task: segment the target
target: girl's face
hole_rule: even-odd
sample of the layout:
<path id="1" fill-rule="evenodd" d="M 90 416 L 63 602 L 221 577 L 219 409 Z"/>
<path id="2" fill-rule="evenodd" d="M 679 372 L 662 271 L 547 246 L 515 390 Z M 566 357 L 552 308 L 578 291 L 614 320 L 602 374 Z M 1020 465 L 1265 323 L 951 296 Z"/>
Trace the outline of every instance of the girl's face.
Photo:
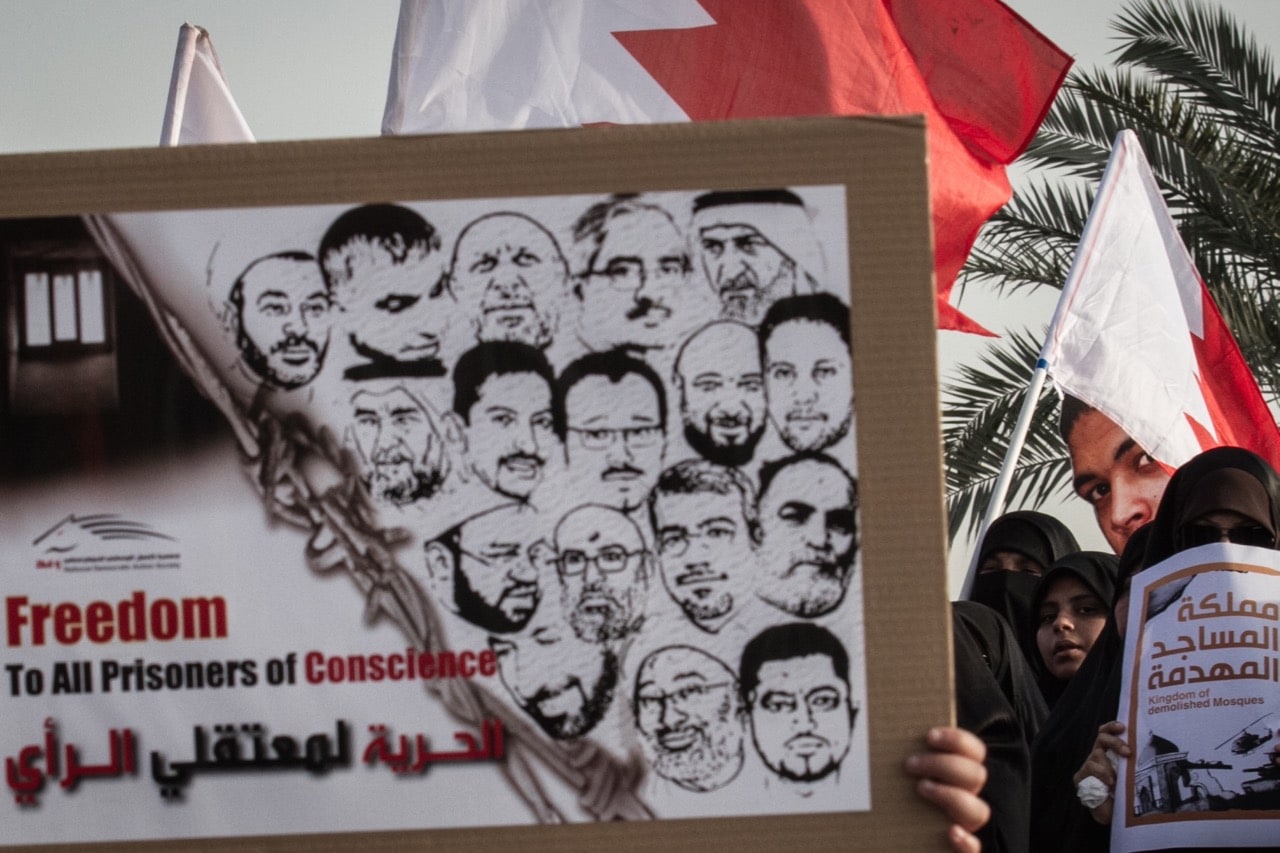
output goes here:
<path id="1" fill-rule="evenodd" d="M 1105 625 L 1107 614 L 1107 607 L 1076 575 L 1064 574 L 1052 582 L 1048 592 L 1039 607 L 1039 626 L 1036 635 L 1038 650 L 1048 670 L 1056 679 L 1067 680 L 1074 676 Z"/>

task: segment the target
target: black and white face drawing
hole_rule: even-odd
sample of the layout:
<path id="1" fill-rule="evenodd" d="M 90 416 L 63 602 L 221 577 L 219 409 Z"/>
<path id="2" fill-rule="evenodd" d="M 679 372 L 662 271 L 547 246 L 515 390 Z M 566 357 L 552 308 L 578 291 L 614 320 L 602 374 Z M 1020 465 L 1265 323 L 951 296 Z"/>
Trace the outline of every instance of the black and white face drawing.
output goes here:
<path id="1" fill-rule="evenodd" d="M 492 633 L 507 634 L 524 628 L 533 616 L 542 597 L 540 568 L 529 543 L 537 542 L 543 533 L 540 518 L 525 507 L 509 506 L 499 508 L 470 519 L 424 546 L 424 556 L 432 590 L 450 590 L 455 612 L 465 620 Z"/>
<path id="2" fill-rule="evenodd" d="M 434 227 L 413 211 L 396 205 L 380 204 L 350 209 L 334 221 L 321 241 L 319 260 L 340 313 L 339 324 L 360 361 L 345 368 L 344 377 L 355 380 L 388 377 L 431 377 L 445 375 L 441 342 L 452 317 L 452 301 L 443 297 L 441 241 Z"/>
<path id="3" fill-rule="evenodd" d="M 815 452 L 827 449 L 846 435 L 852 426 L 854 398 L 847 307 L 830 294 L 811 294 L 779 300 L 767 313 L 759 329 L 770 418 L 785 443 L 796 452 Z"/>
<path id="4" fill-rule="evenodd" d="M 558 403 L 563 409 L 566 426 L 566 458 L 577 487 L 592 500 L 629 512 L 641 507 L 662 468 L 665 451 L 666 403 L 662 382 L 650 367 L 618 350 L 587 355 L 569 365 L 558 380 Z"/>
<path id="5" fill-rule="evenodd" d="M 748 710 L 754 746 L 767 768 L 785 781 L 798 784 L 800 794 L 810 785 L 835 775 L 849 750 L 856 711 L 850 698 L 848 653 L 838 639 L 826 629 L 809 623 L 794 623 L 770 627 L 751 640 L 744 649 L 740 668 L 741 690 Z"/>
<path id="6" fill-rule="evenodd" d="M 428 407 L 403 387 L 395 386 L 382 391 L 358 390 L 351 398 L 353 422 L 351 432 L 362 470 L 362 480 L 375 502 L 401 507 L 429 499 L 439 492 L 448 474 L 448 461 L 443 439 L 435 418 Z"/>
<path id="7" fill-rule="evenodd" d="M 284 252 L 257 259 L 245 269 L 232 286 L 228 300 L 234 312 L 237 345 L 243 362 L 254 375 L 270 385 L 284 389 L 294 389 L 309 383 L 320 371 L 328 348 L 330 329 L 330 295 L 315 259 L 307 253 Z"/>
<path id="8" fill-rule="evenodd" d="M 526 502 L 545 477 L 548 467 L 559 463 L 564 454 L 560 425 L 564 420 L 554 415 L 553 371 L 542 352 L 522 343 L 493 341 L 480 344 L 460 356 L 454 369 L 454 413 L 463 423 L 473 470 L 482 482 L 501 495 Z"/>
<path id="9" fill-rule="evenodd" d="M 536 615 L 522 631 L 514 635 L 489 638 L 489 644 L 496 656 L 502 684 L 519 707 L 550 737 L 557 740 L 576 739 L 592 731 L 608 711 L 617 686 L 618 662 L 615 653 L 608 645 L 589 643 L 579 639 L 567 625 L 558 608 L 548 599 L 539 607 Z"/>
<path id="10" fill-rule="evenodd" d="M 788 189 L 706 193 L 694 200 L 694 242 L 699 247 L 701 260 L 706 276 L 720 302 L 722 317 L 756 325 L 774 302 L 782 297 L 816 290 L 821 273 L 821 256 L 803 201 Z"/>
<path id="11" fill-rule="evenodd" d="M 757 581 L 757 527 L 752 486 L 740 472 L 702 461 L 688 460 L 663 471 L 650 497 L 651 517 L 663 584 L 673 600 L 699 629 L 717 633 L 752 595 Z"/>
<path id="12" fill-rule="evenodd" d="M 636 677 L 633 704 L 634 715 L 645 755 L 657 775 L 691 791 L 711 791 L 722 787 L 737 777 L 743 762 L 744 716 L 735 676 L 725 664 L 702 651 L 689 646 L 669 646 L 649 654 L 641 664 Z"/>
<path id="13" fill-rule="evenodd" d="M 307 563 L 355 582 L 326 586 L 308 631 L 339 629 L 345 597 L 399 632 L 410 649 L 492 651 L 498 665 L 428 698 L 440 713 L 421 731 L 434 742 L 499 718 L 516 765 L 475 765 L 477 776 L 535 780 L 545 798 L 505 796 L 493 806 L 504 820 L 527 806 L 536 819 L 693 818 L 751 811 L 818 812 L 870 809 L 865 730 L 852 729 L 853 707 L 867 704 L 859 550 L 853 377 L 850 353 L 847 189 L 832 183 L 781 190 L 660 189 L 648 193 L 445 198 L 252 210 L 183 212 L 182 235 L 208 231 L 215 250 L 172 264 L 176 280 L 205 272 L 190 348 L 175 336 L 174 354 L 199 381 L 203 355 L 234 404 L 223 407 L 241 439 L 265 436 L 255 482 L 272 509 L 315 528 L 305 541 Z M 801 648 L 760 661 L 744 686 L 740 656 L 748 640 L 778 624 L 820 624 L 850 650 L 852 677 L 826 653 Z M 387 730 L 409 731 L 422 712 L 388 695 Z M 777 791 L 830 780 L 806 800 Z M 171 232 L 123 220 L 143 237 Z M 232 347 L 232 319 L 244 357 Z M 833 261 L 829 278 L 818 241 Z"/>
<path id="14" fill-rule="evenodd" d="M 680 393 L 680 407 L 685 437 L 691 447 L 705 459 L 721 465 L 740 466 L 750 462 L 766 428 L 766 402 L 757 335 L 749 326 L 733 321 L 719 321 L 705 326 L 688 339 L 681 348 L 675 363 L 675 381 Z"/>
<path id="15" fill-rule="evenodd" d="M 556 527 L 554 537 L 555 563 L 560 579 L 562 605 L 575 634 L 582 640 L 594 643 L 620 639 L 638 630 L 642 621 L 647 584 L 648 556 L 640 530 L 632 520 L 616 509 L 597 505 L 587 505 L 568 512 Z"/>
<path id="16" fill-rule="evenodd" d="M 762 467 L 758 511 L 761 534 L 762 575 L 757 592 L 761 599 L 793 616 L 812 618 L 828 614 L 842 602 L 851 580 L 858 547 L 857 526 L 857 484 L 834 460 L 824 456 L 793 456 Z"/>
<path id="17" fill-rule="evenodd" d="M 465 318 L 472 323 L 479 341 L 514 341 L 545 349 L 556 335 L 561 302 L 568 291 L 568 266 L 556 240 L 542 225 L 522 214 L 504 212 L 486 215 L 472 222 L 460 234 L 454 247 L 449 278 L 449 287 Z"/>
<path id="18" fill-rule="evenodd" d="M 604 351 L 618 347 L 639 353 L 672 346 L 673 329 L 678 328 L 674 315 L 684 302 L 692 268 L 685 239 L 666 210 L 623 195 L 592 206 L 574 227 L 575 244 L 584 266 L 577 272 L 574 291 L 580 301 L 579 336 L 592 351 Z"/>

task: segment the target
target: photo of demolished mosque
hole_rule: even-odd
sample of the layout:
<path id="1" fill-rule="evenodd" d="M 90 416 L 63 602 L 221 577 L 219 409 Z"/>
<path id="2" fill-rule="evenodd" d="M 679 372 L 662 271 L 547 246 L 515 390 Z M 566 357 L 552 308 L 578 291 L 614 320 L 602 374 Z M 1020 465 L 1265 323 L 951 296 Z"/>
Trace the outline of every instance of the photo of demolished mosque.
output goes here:
<path id="1" fill-rule="evenodd" d="M 1134 816 L 1209 811 L 1280 809 L 1280 764 L 1273 759 L 1270 749 L 1276 734 L 1272 729 L 1263 726 L 1244 730 L 1214 750 L 1214 755 L 1225 753 L 1230 762 L 1221 757 L 1210 760 L 1193 759 L 1176 744 L 1154 733 L 1137 756 L 1134 780 Z"/>

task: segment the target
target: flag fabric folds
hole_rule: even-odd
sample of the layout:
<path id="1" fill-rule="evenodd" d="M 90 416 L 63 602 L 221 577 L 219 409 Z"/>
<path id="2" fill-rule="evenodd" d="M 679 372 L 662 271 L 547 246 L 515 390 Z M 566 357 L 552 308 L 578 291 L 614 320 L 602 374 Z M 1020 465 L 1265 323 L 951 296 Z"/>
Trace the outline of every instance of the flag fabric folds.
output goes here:
<path id="1" fill-rule="evenodd" d="M 203 28 L 185 22 L 180 28 L 161 134 L 160 147 L 220 143 L 251 142 L 255 139 L 231 94 L 208 32 Z M 171 312 L 159 303 L 144 271 L 144 264 L 119 228 L 115 216 L 108 214 L 87 214 L 81 219 L 103 253 L 151 313 L 161 337 L 196 379 L 201 389 L 227 416 L 241 446 L 248 453 L 255 451 L 256 442 L 236 416 L 229 396 L 218 390 L 198 348 Z"/>
<path id="2" fill-rule="evenodd" d="M 1160 463 L 1175 468 L 1205 449 L 1225 444 L 1249 448 L 1274 465 L 1280 464 L 1280 434 L 1252 374 L 1184 246 L 1133 131 L 1123 131 L 1118 136 L 1046 341 L 1043 357 L 1059 389 L 1102 411 Z"/>
<path id="3" fill-rule="evenodd" d="M 215 143 L 252 142 L 254 137 L 230 92 L 208 32 L 200 27 L 185 23 L 180 30 L 161 138 L 161 146 Z"/>
<path id="4" fill-rule="evenodd" d="M 1012 194 L 1003 168 L 1027 146 L 1063 79 L 1071 60 L 998 0 L 721 0 L 650 0 L 643 4 L 618 0 L 402 0 L 383 128 L 389 134 L 829 114 L 926 115 L 940 328 L 982 333 L 983 328 L 950 305 L 951 288 L 981 226 Z"/>

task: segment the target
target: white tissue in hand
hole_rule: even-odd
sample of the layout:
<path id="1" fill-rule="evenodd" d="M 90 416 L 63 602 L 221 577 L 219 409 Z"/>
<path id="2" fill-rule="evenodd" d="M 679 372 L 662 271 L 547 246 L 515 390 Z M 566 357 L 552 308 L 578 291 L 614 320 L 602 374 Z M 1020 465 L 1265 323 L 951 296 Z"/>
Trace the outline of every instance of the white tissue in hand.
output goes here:
<path id="1" fill-rule="evenodd" d="M 1087 809 L 1093 809 L 1103 804 L 1112 794 L 1110 787 L 1095 776 L 1089 776 L 1081 781 L 1077 787 L 1077 798 Z"/>

